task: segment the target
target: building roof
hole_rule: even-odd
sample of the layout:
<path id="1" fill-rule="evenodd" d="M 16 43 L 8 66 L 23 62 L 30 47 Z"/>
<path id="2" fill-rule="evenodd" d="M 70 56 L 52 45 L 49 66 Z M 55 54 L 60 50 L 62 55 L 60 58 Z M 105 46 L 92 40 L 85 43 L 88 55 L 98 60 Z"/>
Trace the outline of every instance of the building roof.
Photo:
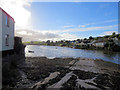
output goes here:
<path id="1" fill-rule="evenodd" d="M 0 11 L 1 9 L 3 13 L 4 12 L 6 14 L 15 22 L 14 18 L 11 16 L 4 10 L 0 7 Z"/>
<path id="2" fill-rule="evenodd" d="M 107 41 L 103 40 L 97 40 L 93 43 L 105 43 Z"/>

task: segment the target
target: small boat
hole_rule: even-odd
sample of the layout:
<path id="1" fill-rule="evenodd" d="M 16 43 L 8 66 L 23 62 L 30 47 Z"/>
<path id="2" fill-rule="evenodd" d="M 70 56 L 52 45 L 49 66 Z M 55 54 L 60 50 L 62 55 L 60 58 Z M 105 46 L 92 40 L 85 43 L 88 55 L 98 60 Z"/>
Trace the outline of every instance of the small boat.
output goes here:
<path id="1" fill-rule="evenodd" d="M 71 47 L 74 49 L 75 49 L 75 46 Z"/>
<path id="2" fill-rule="evenodd" d="M 29 50 L 28 52 L 30 53 L 34 53 L 34 51 Z"/>

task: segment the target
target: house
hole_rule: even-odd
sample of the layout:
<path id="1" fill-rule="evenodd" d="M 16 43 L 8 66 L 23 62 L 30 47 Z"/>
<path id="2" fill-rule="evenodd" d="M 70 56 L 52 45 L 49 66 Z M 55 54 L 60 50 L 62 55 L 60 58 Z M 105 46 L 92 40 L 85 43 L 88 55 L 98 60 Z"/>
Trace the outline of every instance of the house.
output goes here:
<path id="1" fill-rule="evenodd" d="M 74 43 L 75 45 L 79 45 L 79 41 L 75 41 Z"/>
<path id="2" fill-rule="evenodd" d="M 120 40 L 117 38 L 113 38 L 113 42 L 117 45 L 120 46 Z"/>
<path id="3" fill-rule="evenodd" d="M 14 49 L 14 24 L 15 22 L 13 18 L 1 8 L 0 9 L 0 51 L 10 51 Z"/>
<path id="4" fill-rule="evenodd" d="M 86 43 L 82 42 L 78 45 L 86 45 Z"/>
<path id="5" fill-rule="evenodd" d="M 106 41 L 102 40 L 97 40 L 93 42 L 95 43 L 91 44 L 96 47 L 104 47 L 106 43 Z"/>
<path id="6" fill-rule="evenodd" d="M 94 40 L 89 43 L 87 44 L 90 46 L 91 46 L 97 41 L 95 40 Z"/>

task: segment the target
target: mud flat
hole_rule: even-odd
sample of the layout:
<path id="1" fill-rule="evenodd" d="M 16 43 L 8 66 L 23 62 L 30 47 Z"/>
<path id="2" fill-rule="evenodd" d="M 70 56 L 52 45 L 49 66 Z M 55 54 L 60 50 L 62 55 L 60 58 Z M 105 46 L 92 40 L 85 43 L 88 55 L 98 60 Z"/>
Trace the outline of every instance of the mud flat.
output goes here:
<path id="1" fill-rule="evenodd" d="M 119 85 L 120 79 L 120 72 L 119 65 L 110 62 L 106 62 L 102 60 L 96 60 L 85 58 L 60 58 L 48 59 L 45 57 L 27 57 L 25 61 L 25 64 L 19 65 L 19 70 L 23 72 L 21 72 L 22 76 L 20 80 L 16 85 L 17 88 L 29 88 L 41 90 L 42 89 L 51 89 L 55 88 L 62 89 L 79 89 L 83 90 L 96 89 L 94 90 L 112 89 L 119 90 L 120 88 L 120 83 Z"/>

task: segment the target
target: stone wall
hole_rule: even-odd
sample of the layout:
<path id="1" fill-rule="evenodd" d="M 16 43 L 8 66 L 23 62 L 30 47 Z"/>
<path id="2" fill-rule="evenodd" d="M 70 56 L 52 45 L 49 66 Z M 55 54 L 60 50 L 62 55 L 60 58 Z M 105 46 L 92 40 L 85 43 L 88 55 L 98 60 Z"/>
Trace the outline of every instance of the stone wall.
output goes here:
<path id="1" fill-rule="evenodd" d="M 20 37 L 14 37 L 14 49 L 5 51 L 2 51 L 2 57 L 5 57 L 10 55 L 19 54 L 24 54 L 24 51 L 25 45 L 22 44 L 22 38 Z"/>
<path id="2" fill-rule="evenodd" d="M 6 89 L 11 87 L 12 86 L 13 88 L 16 83 L 17 82 L 18 82 L 20 76 L 19 71 L 19 65 L 24 63 L 25 61 L 25 56 L 24 49 L 25 47 L 22 43 L 22 38 L 18 37 L 15 37 L 14 50 L 4 52 L 2 55 L 2 84 L 3 90 L 8 90 Z"/>
<path id="3" fill-rule="evenodd" d="M 22 44 L 22 38 L 20 37 L 15 37 L 14 42 L 15 40 L 14 45 L 14 53 L 19 54 L 24 54 L 24 51 L 25 45 Z"/>

